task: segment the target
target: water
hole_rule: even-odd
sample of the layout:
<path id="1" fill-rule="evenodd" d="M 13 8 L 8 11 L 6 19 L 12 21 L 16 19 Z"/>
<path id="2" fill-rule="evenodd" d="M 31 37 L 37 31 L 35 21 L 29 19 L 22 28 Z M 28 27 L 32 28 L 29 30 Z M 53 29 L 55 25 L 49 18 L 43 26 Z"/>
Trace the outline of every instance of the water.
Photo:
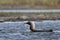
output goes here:
<path id="1" fill-rule="evenodd" d="M 0 40 L 60 40 L 60 20 L 54 20 L 56 21 L 50 20 L 46 20 L 41 22 L 37 21 L 34 21 L 36 26 L 36 29 L 53 29 L 53 32 L 31 32 L 29 29 L 29 25 L 23 23 L 25 23 L 28 21 L 24 21 L 14 22 L 6 22 L 0 23 Z"/>
<path id="2" fill-rule="evenodd" d="M 60 12 L 60 10 L 58 9 L 55 9 L 51 10 L 0 10 L 0 12 Z"/>

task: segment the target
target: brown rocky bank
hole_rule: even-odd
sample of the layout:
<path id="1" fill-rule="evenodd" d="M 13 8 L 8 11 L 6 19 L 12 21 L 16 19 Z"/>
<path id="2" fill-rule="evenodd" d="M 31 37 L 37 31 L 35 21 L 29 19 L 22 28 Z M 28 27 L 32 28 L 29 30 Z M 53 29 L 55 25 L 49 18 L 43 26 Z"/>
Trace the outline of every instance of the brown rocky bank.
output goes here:
<path id="1" fill-rule="evenodd" d="M 0 21 L 26 21 L 24 20 L 28 21 L 26 20 L 33 20 L 31 21 L 35 20 L 34 21 L 47 20 L 60 20 L 60 13 L 9 13 L 11 14 L 6 13 L 2 13 L 1 15 L 0 13 Z"/>
<path id="2" fill-rule="evenodd" d="M 3 9 L 8 10 L 13 10 L 16 9 L 14 10 L 26 9 L 60 9 L 60 6 L 50 6 L 52 7 L 48 6 L 18 6 L 12 5 L 14 6 L 0 6 L 0 10 L 5 10 Z"/>

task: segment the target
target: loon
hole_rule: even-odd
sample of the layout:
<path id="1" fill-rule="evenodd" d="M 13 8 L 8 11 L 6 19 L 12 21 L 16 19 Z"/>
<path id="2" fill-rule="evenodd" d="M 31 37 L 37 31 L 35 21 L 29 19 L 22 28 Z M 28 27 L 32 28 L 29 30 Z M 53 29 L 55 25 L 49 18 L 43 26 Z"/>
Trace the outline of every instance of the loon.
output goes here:
<path id="1" fill-rule="evenodd" d="M 26 22 L 28 23 L 24 23 L 30 25 L 30 30 L 33 32 L 53 32 L 53 30 L 52 29 L 46 30 L 37 30 L 36 31 L 34 22 L 30 21 Z"/>

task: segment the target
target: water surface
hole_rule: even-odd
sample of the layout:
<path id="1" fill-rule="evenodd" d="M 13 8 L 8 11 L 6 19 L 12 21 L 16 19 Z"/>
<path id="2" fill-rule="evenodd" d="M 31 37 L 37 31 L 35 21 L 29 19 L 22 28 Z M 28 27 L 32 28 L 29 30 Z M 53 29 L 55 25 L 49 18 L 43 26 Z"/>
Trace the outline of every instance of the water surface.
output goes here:
<path id="1" fill-rule="evenodd" d="M 58 9 L 54 9 L 50 10 L 0 10 L 0 12 L 60 12 L 60 10 Z"/>
<path id="2" fill-rule="evenodd" d="M 6 22 L 0 23 L 0 40 L 60 40 L 60 20 L 54 20 L 56 21 L 50 20 L 46 21 L 48 20 L 46 20 L 41 22 L 39 21 L 35 21 L 36 29 L 44 29 L 42 30 L 47 29 L 53 29 L 53 32 L 31 32 L 29 28 L 29 25 L 23 23 L 25 23 L 28 21 L 24 21 L 14 22 Z"/>

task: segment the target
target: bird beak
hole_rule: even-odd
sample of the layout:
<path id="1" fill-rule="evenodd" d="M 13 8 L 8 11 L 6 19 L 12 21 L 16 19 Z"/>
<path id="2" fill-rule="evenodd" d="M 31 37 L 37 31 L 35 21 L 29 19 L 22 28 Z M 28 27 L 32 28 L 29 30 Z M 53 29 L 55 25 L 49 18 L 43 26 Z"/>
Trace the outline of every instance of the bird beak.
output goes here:
<path id="1" fill-rule="evenodd" d="M 30 22 L 25 22 L 27 23 L 23 23 L 26 24 L 30 25 Z"/>
<path id="2" fill-rule="evenodd" d="M 27 24 L 29 23 L 25 23 L 23 24 Z"/>
<path id="3" fill-rule="evenodd" d="M 25 22 L 27 23 L 23 23 L 29 25 L 30 25 L 29 22 Z"/>

